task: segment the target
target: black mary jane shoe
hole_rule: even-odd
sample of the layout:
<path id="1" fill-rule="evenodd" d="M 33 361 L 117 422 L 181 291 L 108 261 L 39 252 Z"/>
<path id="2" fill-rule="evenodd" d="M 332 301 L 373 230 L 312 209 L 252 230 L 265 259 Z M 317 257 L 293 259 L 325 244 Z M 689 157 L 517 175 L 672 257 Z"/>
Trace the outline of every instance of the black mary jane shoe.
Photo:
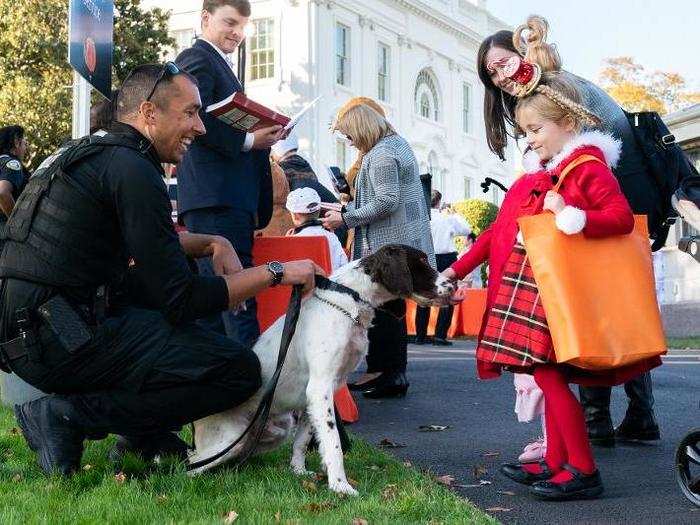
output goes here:
<path id="1" fill-rule="evenodd" d="M 405 397 L 409 386 L 405 373 L 401 372 L 393 372 L 395 373 L 383 374 L 382 375 L 383 380 L 370 389 L 363 391 L 363 397 L 371 399 L 401 397 Z"/>
<path id="2" fill-rule="evenodd" d="M 584 474 L 570 465 L 566 464 L 561 467 L 573 474 L 573 479 L 563 483 L 554 483 L 550 481 L 540 481 L 533 484 L 530 488 L 530 494 L 539 499 L 551 501 L 556 501 L 580 499 L 591 499 L 596 498 L 602 494 L 604 489 L 598 469 L 591 474 Z"/>
<path id="3" fill-rule="evenodd" d="M 538 474 L 534 474 L 527 471 L 522 467 L 527 464 L 519 463 L 508 463 L 501 465 L 500 472 L 507 477 L 518 483 L 526 485 L 531 485 L 534 483 L 550 479 L 554 474 L 549 468 L 544 460 L 538 462 L 542 470 L 542 472 Z"/>
<path id="4" fill-rule="evenodd" d="M 383 381 L 383 375 L 385 374 L 381 374 L 374 378 L 369 380 L 362 383 L 348 383 L 347 386 L 350 391 L 358 391 L 363 392 L 369 390 L 373 388 Z"/>

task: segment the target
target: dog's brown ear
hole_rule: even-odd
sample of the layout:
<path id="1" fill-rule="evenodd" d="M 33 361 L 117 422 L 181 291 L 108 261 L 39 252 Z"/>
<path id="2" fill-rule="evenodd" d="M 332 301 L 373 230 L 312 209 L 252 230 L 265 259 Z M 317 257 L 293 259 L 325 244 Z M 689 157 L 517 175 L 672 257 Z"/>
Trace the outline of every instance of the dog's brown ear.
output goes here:
<path id="1" fill-rule="evenodd" d="M 398 245 L 388 245 L 381 248 L 373 254 L 362 258 L 361 265 L 364 270 L 370 277 L 372 281 L 380 284 L 391 293 L 400 297 L 408 297 L 413 291 L 412 275 L 408 264 L 406 250 L 402 247 Z"/>

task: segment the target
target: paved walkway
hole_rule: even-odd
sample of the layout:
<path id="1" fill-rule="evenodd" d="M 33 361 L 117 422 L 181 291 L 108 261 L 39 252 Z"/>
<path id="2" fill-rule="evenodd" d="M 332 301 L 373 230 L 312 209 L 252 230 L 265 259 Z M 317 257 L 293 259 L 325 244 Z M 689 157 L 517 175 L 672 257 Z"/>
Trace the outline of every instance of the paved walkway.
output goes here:
<path id="1" fill-rule="evenodd" d="M 539 425 L 518 423 L 513 412 L 514 393 L 511 376 L 507 374 L 497 381 L 478 381 L 475 376 L 474 342 L 462 341 L 448 349 L 429 346 L 409 346 L 409 376 L 411 387 L 405 399 L 367 400 L 357 395 L 362 420 L 350 428 L 376 445 L 384 438 L 407 446 L 389 450 L 393 454 L 437 475 L 455 476 L 455 490 L 482 509 L 509 509 L 487 511 L 504 523 L 587 523 L 669 524 L 700 523 L 700 511 L 684 499 L 675 484 L 673 467 L 675 447 L 685 433 L 693 427 L 700 427 L 700 350 L 672 351 L 662 367 L 653 372 L 657 414 L 662 430 L 662 442 L 649 446 L 619 446 L 613 449 L 596 449 L 595 453 L 606 487 L 604 498 L 595 501 L 556 503 L 534 501 L 527 494 L 527 489 L 501 476 L 497 470 L 499 463 L 515 459 L 524 444 L 538 435 Z M 616 423 L 622 419 L 626 405 L 623 388 L 615 388 L 613 396 L 613 413 Z M 417 427 L 431 424 L 451 427 L 443 432 L 420 432 Z M 491 483 L 480 486 L 480 479 Z"/>

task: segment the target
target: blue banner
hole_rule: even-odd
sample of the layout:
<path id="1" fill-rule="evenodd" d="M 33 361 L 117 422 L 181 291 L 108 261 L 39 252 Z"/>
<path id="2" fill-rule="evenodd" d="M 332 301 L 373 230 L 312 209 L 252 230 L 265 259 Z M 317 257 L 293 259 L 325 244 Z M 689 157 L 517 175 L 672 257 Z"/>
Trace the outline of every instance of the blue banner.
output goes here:
<path id="1" fill-rule="evenodd" d="M 113 48 L 113 17 L 114 11 L 113 0 L 70 0 L 69 13 L 69 62 L 73 68 L 95 88 L 106 97 L 110 98 Z"/>

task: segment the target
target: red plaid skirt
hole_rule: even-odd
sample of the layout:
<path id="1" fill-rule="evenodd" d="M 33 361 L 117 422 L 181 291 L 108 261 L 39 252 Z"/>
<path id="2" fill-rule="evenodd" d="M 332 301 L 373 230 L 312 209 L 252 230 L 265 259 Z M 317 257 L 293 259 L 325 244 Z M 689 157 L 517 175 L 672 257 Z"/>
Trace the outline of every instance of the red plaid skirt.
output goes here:
<path id="1" fill-rule="evenodd" d="M 538 363 L 556 362 L 552 341 L 537 285 L 523 245 L 517 243 L 505 265 L 503 275 L 494 301 L 487 314 L 486 324 L 476 350 L 476 358 L 484 362 L 497 364 L 508 367 L 526 368 Z"/>

